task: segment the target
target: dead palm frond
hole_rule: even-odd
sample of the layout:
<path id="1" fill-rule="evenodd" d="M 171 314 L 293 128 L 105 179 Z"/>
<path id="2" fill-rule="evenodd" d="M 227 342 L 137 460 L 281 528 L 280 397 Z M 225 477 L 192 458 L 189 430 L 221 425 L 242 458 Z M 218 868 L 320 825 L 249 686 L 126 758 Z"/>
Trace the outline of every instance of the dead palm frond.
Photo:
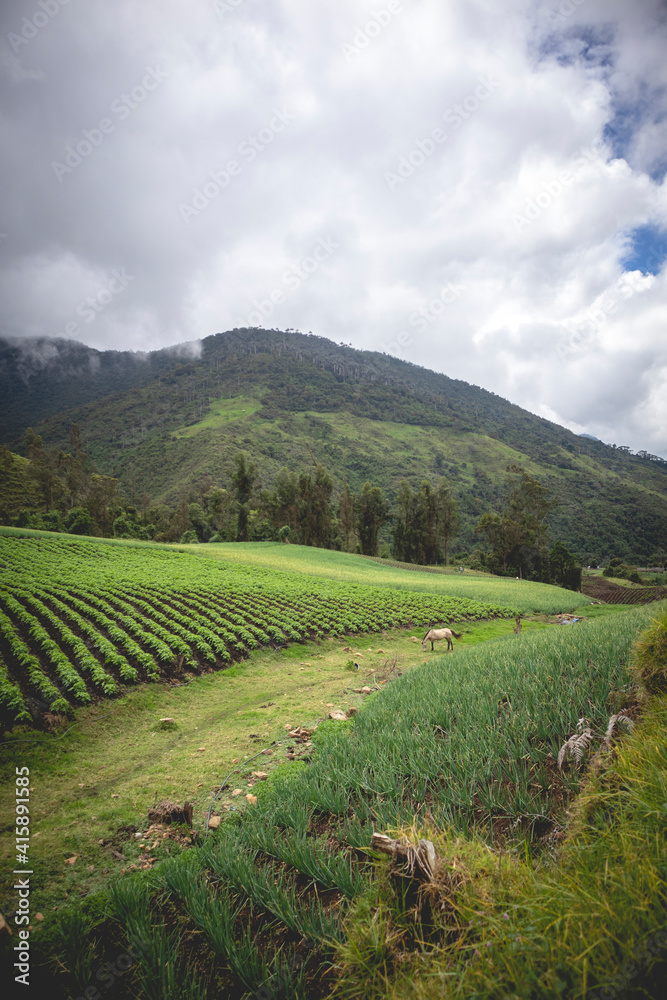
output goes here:
<path id="1" fill-rule="evenodd" d="M 634 722 L 622 710 L 622 712 L 615 714 L 610 717 L 605 735 L 605 742 L 609 744 L 612 738 L 620 726 L 631 732 L 634 728 Z"/>
<path id="2" fill-rule="evenodd" d="M 559 770 L 570 757 L 578 767 L 581 764 L 590 745 L 596 737 L 592 729 L 592 723 L 584 717 L 578 719 L 576 731 L 563 745 L 560 749 L 557 760 Z M 630 732 L 634 729 L 634 722 L 627 716 L 624 710 L 619 713 L 612 715 L 609 719 L 606 731 L 603 739 L 606 746 L 610 746 L 613 736 L 618 733 L 619 728 L 623 728 Z M 597 739 L 603 738 L 598 734 Z"/>
<path id="3" fill-rule="evenodd" d="M 570 758 L 574 759 L 577 766 L 581 764 L 588 748 L 594 738 L 594 736 L 590 728 L 586 728 L 581 731 L 576 733 L 567 740 L 560 749 L 557 760 L 559 769 L 562 768 L 563 763 Z"/>

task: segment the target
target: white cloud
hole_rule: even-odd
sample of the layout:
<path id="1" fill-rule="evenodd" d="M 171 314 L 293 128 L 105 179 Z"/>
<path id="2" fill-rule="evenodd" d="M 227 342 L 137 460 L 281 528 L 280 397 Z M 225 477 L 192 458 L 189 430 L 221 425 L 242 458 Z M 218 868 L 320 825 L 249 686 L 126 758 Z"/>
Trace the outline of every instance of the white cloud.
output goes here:
<path id="1" fill-rule="evenodd" d="M 273 293 L 282 292 L 264 325 L 300 328 L 394 354 L 485 387 L 573 428 L 666 455 L 665 277 L 624 274 L 622 262 L 632 230 L 648 223 L 667 229 L 666 152 L 662 119 L 667 110 L 666 21 L 661 0 L 582 0 L 578 3 L 474 0 L 393 0 L 390 17 L 376 13 L 390 4 L 351 0 L 244 1 L 219 14 L 213 0 L 197 0 L 186 7 L 174 0 L 69 3 L 17 53 L 5 42 L 0 65 L 7 102 L 0 126 L 6 182 L 0 196 L 2 331 L 11 336 L 56 336 L 119 267 L 133 277 L 75 337 L 96 347 L 147 349 L 197 338 L 241 324 Z M 166 79 L 128 113 L 72 173 L 57 181 L 50 164 L 105 116 L 120 94 L 131 93 L 148 67 L 161 67 Z M 305 278 L 287 288 L 284 275 L 310 256 L 320 238 L 340 245 Z M 0 14 L 1 37 L 20 28 L 21 17 L 7 5 Z M 232 160 L 239 166 L 226 185 L 220 179 Z M 204 205 L 185 222 L 181 205 Z M 290 117 L 285 129 L 274 129 L 276 112 Z"/>

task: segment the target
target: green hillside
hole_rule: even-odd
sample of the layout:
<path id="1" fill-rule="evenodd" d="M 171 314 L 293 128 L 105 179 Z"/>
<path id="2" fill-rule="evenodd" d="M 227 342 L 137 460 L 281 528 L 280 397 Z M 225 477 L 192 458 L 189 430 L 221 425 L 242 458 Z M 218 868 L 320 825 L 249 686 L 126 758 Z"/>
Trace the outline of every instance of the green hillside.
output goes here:
<path id="1" fill-rule="evenodd" d="M 667 462 L 641 457 L 581 436 L 533 415 L 487 391 L 382 354 L 358 351 L 317 337 L 277 331 L 242 330 L 205 338 L 198 359 L 162 352 L 138 371 L 136 357 L 115 357 L 114 375 L 106 383 L 85 378 L 79 365 L 69 381 L 61 365 L 48 403 L 44 369 L 25 374 L 11 401 L 4 403 L 3 425 L 17 431 L 16 418 L 6 418 L 12 406 L 25 422 L 29 413 L 50 415 L 35 427 L 47 445 L 68 449 L 70 424 L 80 425 L 84 448 L 102 473 L 118 478 L 130 503 L 143 496 L 175 508 L 180 499 L 197 500 L 214 484 L 229 489 L 234 455 L 242 450 L 255 461 L 263 488 L 269 488 L 282 467 L 298 472 L 321 462 L 333 477 L 335 494 L 341 492 L 344 474 L 352 490 L 358 493 L 366 480 L 381 487 L 392 504 L 402 478 L 416 489 L 424 478 L 445 477 L 453 487 L 463 526 L 451 550 L 454 555 L 477 544 L 472 529 L 483 513 L 499 508 L 507 491 L 506 467 L 516 462 L 551 490 L 559 505 L 549 514 L 550 533 L 585 560 L 619 555 L 640 562 L 667 546 Z M 11 376 L 11 363 L 4 357 L 3 381 Z M 62 410 L 70 384 L 70 409 Z M 384 529 L 385 541 L 390 538 L 391 522 Z"/>

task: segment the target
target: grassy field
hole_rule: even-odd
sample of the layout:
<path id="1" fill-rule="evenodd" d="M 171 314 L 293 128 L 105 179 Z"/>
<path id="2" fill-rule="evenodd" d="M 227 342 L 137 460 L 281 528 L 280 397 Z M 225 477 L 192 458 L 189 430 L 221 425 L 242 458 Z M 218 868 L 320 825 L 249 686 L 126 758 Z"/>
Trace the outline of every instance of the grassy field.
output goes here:
<path id="1" fill-rule="evenodd" d="M 37 688 L 43 675 L 62 695 L 68 675 L 56 652 L 69 649 L 70 663 L 94 669 L 87 656 L 118 686 L 104 702 L 102 688 L 44 734 L 19 725 L 0 744 L 3 816 L 12 814 L 14 767 L 30 768 L 30 854 L 35 978 L 54 996 L 83 996 L 106 963 L 129 955 L 127 970 L 113 982 L 116 997 L 318 997 L 403 998 L 417 981 L 424 1000 L 446 993 L 464 969 L 474 987 L 462 995 L 539 997 L 601 984 L 623 951 L 602 929 L 583 967 L 575 954 L 576 976 L 543 976 L 549 912 L 523 919 L 515 951 L 503 915 L 535 914 L 542 891 L 535 880 L 564 835 L 584 768 L 555 762 L 565 741 L 586 726 L 589 759 L 601 750 L 609 716 L 637 702 L 627 658 L 634 639 L 656 614 L 656 606 L 634 609 L 588 605 L 571 592 L 480 575 L 410 571 L 357 556 L 269 543 L 171 548 L 7 531 L 1 534 L 3 653 L 15 671 L 23 642 L 27 677 Z M 442 855 L 452 857 L 442 911 L 427 911 L 369 848 L 373 830 L 431 837 Z M 463 633 L 452 654 L 422 652 L 423 622 L 440 612 Z M 193 805 L 192 826 L 150 828 L 147 809 L 164 799 Z M 0 831 L 3 877 L 2 912 L 10 916 L 17 903 L 12 889 L 14 825 Z M 504 973 L 533 955 L 532 992 L 509 982 Z M 580 608 L 584 620 L 570 627 L 558 625 L 552 613 Z M 139 655 L 152 658 L 163 684 L 146 684 Z M 654 933 L 660 907 L 632 939 L 633 945 Z M 173 670 L 180 643 L 189 649 L 192 669 Z M 473 961 L 489 945 L 504 971 Z M 656 843 L 651 872 L 659 871 L 663 849 Z M 522 612 L 523 633 L 513 634 L 513 615 Z M 640 890 L 662 892 L 652 874 Z M 220 820 L 219 829 L 206 831 L 209 811 Z M 553 881 L 550 907 L 563 893 Z"/>
<path id="2" fill-rule="evenodd" d="M 242 996 L 283 983 L 279 996 L 321 996 L 333 983 L 357 996 L 386 996 L 399 968 L 421 968 L 433 946 L 398 931 L 403 944 L 388 949 L 377 901 L 378 884 L 367 859 L 371 831 L 431 827 L 485 858 L 486 868 L 495 871 L 500 847 L 520 869 L 513 882 L 526 877 L 525 859 L 561 829 L 568 800 L 580 784 L 576 768 L 555 769 L 553 756 L 584 714 L 601 741 L 608 715 L 629 696 L 628 648 L 652 610 L 591 609 L 590 620 L 568 628 L 527 621 L 523 635 L 514 637 L 507 622 L 470 624 L 466 643 L 449 656 L 426 656 L 406 633 L 382 636 L 383 654 L 359 642 L 353 647 L 367 684 L 387 679 L 374 694 L 359 696 L 349 690 L 361 682 L 348 671 L 342 640 L 313 644 L 299 661 L 296 646 L 279 654 L 257 651 L 247 663 L 169 691 L 155 687 L 132 693 L 96 723 L 89 708 L 81 710 L 82 727 L 65 737 L 57 758 L 45 747 L 23 747 L 35 777 L 36 804 L 48 793 L 55 804 L 39 816 L 38 836 L 46 838 L 36 851 L 38 886 L 49 905 L 65 890 L 47 911 L 40 932 L 62 958 L 62 988 L 83 990 L 100 964 L 129 946 L 140 956 L 118 995 Z M 259 762 L 250 761 L 231 777 L 215 809 L 224 816 L 220 830 L 181 856 L 172 840 L 151 850 L 156 860 L 144 874 L 123 878 L 111 895 L 105 887 L 110 873 L 142 866 L 143 849 L 132 837 L 151 794 L 195 801 L 198 829 L 211 796 L 230 770 L 286 733 L 285 726 L 310 725 L 330 709 L 361 707 L 351 721 L 322 723 L 294 762 L 285 761 L 284 746 L 258 758 L 267 781 L 252 778 Z M 361 957 L 351 958 L 347 944 L 358 939 L 360 914 L 368 916 Z M 405 657 L 402 676 L 392 681 L 393 656 Z M 159 728 L 161 714 L 173 716 L 177 730 Z M 56 939 L 56 927 L 64 928 L 65 942 Z M 125 856 L 113 863 L 111 849 Z M 168 969 L 155 957 L 168 955 Z"/>
<path id="3" fill-rule="evenodd" d="M 238 396 L 231 398 L 222 398 L 211 401 L 208 415 L 200 421 L 173 432 L 174 438 L 190 438 L 208 429 L 219 429 L 235 421 L 249 418 L 261 408 L 262 404 L 260 400 L 247 396 Z"/>
<path id="4" fill-rule="evenodd" d="M 536 612 L 551 613 L 576 610 L 591 604 L 590 600 L 583 595 L 556 587 L 466 570 L 461 575 L 455 567 L 435 573 L 424 570 L 405 570 L 363 556 L 297 545 L 269 542 L 229 543 L 186 546 L 181 547 L 201 556 L 246 567 L 284 572 L 297 572 L 320 578 L 423 593 L 438 594 L 495 604 L 511 605 L 526 613 Z"/>
<path id="5" fill-rule="evenodd" d="M 143 856 L 132 834 L 145 825 L 147 809 L 158 800 L 191 801 L 194 806 L 194 828 L 202 833 L 212 793 L 236 764 L 276 741 L 281 745 L 260 759 L 260 767 L 271 772 L 293 748 L 285 727 L 313 727 L 331 711 L 361 707 L 367 696 L 353 690 L 367 685 L 376 690 L 437 654 L 425 654 L 408 632 L 397 630 L 381 635 L 372 647 L 366 635 L 350 647 L 346 638 L 293 645 L 283 650 L 259 650 L 229 669 L 168 686 L 144 685 L 106 704 L 76 710 L 74 727 L 61 738 L 55 734 L 34 736 L 17 730 L 0 748 L 3 785 L 0 795 L 0 813 L 10 815 L 12 806 L 14 757 L 32 773 L 34 883 L 46 911 L 63 904 L 66 892 L 85 893 L 102 888 L 110 878 Z M 456 649 L 512 636 L 510 621 L 471 623 Z M 0 854 L 5 875 L 11 867 L 14 827 L 0 832 Z M 235 783 L 248 793 L 257 763 L 236 771 Z M 554 626 L 528 621 L 524 627 L 527 634 Z M 235 803 L 229 789 L 218 804 L 224 810 Z M 358 672 L 348 670 L 351 657 L 361 664 Z M 125 854 L 127 861 L 112 856 L 113 848 Z M 69 866 L 64 859 L 77 854 L 77 862 Z M 172 845 L 167 844 L 157 852 L 161 858 Z M 163 717 L 173 718 L 173 724 L 161 726 Z"/>

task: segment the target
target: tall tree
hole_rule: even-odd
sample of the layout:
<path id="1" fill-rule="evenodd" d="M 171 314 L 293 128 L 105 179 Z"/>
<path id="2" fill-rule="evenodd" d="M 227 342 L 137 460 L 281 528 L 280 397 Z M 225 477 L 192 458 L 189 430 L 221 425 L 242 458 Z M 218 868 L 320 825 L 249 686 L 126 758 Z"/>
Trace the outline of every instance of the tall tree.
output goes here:
<path id="1" fill-rule="evenodd" d="M 475 534 L 485 537 L 495 556 L 502 562 L 504 572 L 507 568 L 507 559 L 520 543 L 520 532 L 518 523 L 506 515 L 501 516 L 494 512 L 488 512 L 482 516 L 475 529 Z"/>
<path id="2" fill-rule="evenodd" d="M 235 470 L 231 476 L 231 480 L 235 490 L 238 511 L 237 532 L 237 541 L 248 541 L 249 504 L 257 476 L 255 464 L 243 453 L 238 453 L 234 458 Z"/>
<path id="3" fill-rule="evenodd" d="M 214 488 L 207 494 L 206 499 L 210 522 L 214 528 L 216 533 L 224 539 L 231 539 L 234 535 L 235 528 L 234 524 L 236 511 L 234 499 L 226 489 L 220 488 Z"/>
<path id="4" fill-rule="evenodd" d="M 79 425 L 73 422 L 70 427 L 69 437 L 73 455 L 77 458 L 81 456 L 86 457 L 83 454 L 83 449 L 81 429 Z"/>
<path id="5" fill-rule="evenodd" d="M 443 561 L 442 549 L 444 544 L 444 558 L 446 562 L 449 539 L 458 531 L 459 519 L 454 498 L 447 483 L 443 480 L 434 487 L 427 481 L 423 481 L 419 492 L 414 494 L 406 480 L 400 483 L 398 494 L 398 515 L 393 537 L 394 543 L 393 547 L 396 558 L 425 565 L 439 564 Z"/>
<path id="6" fill-rule="evenodd" d="M 200 542 L 208 542 L 211 533 L 208 521 L 203 508 L 200 503 L 190 502 L 187 507 L 190 524 L 197 534 L 197 537 Z"/>
<path id="7" fill-rule="evenodd" d="M 541 576 L 543 572 L 542 565 L 548 566 L 547 542 L 548 531 L 545 519 L 547 514 L 557 503 L 549 489 L 532 477 L 520 466 L 513 464 L 506 469 L 514 480 L 509 499 L 509 516 L 518 526 L 519 542 L 512 560 L 519 570 L 519 575 Z"/>
<path id="8" fill-rule="evenodd" d="M 327 547 L 331 541 L 332 513 L 330 500 L 333 490 L 333 483 L 331 477 L 323 466 L 318 464 L 316 468 L 314 477 L 309 473 L 305 473 L 299 476 L 299 508 L 298 521 L 304 544 L 320 547 Z"/>
<path id="9" fill-rule="evenodd" d="M 510 515 L 520 523 L 523 544 L 538 546 L 544 543 L 548 533 L 545 522 L 546 515 L 557 503 L 550 490 L 528 474 L 522 467 L 514 464 L 506 468 L 514 480 L 509 499 Z"/>
<path id="10" fill-rule="evenodd" d="M 407 480 L 402 480 L 399 486 L 397 499 L 398 503 L 398 512 L 393 533 L 393 554 L 396 559 L 407 562 L 413 562 L 413 553 L 411 523 L 413 494 Z"/>
<path id="11" fill-rule="evenodd" d="M 444 564 L 447 565 L 449 540 L 459 531 L 461 522 L 454 496 L 448 483 L 443 479 L 436 488 L 436 502 L 438 522 L 438 533 L 440 541 L 444 549 Z"/>
<path id="12" fill-rule="evenodd" d="M 498 559 L 502 560 L 503 570 L 507 570 L 508 564 L 518 570 L 520 576 L 531 575 L 536 579 L 548 571 L 548 554 L 546 548 L 548 532 L 545 519 L 547 514 L 556 504 L 548 488 L 532 477 L 521 466 L 511 465 L 507 467 L 511 484 L 508 500 L 500 515 L 496 513 L 485 513 L 475 528 L 475 533 L 484 536 Z"/>
<path id="13" fill-rule="evenodd" d="M 550 573 L 551 581 L 562 587 L 572 590 L 579 591 L 581 587 L 582 568 L 577 565 L 574 557 L 568 550 L 561 541 L 556 541 L 549 554 Z"/>
<path id="14" fill-rule="evenodd" d="M 186 499 L 182 497 L 176 510 L 173 514 L 171 518 L 167 534 L 167 541 L 180 541 L 183 536 L 190 526 Z"/>
<path id="15" fill-rule="evenodd" d="M 87 501 L 86 505 L 90 511 L 97 524 L 104 534 L 108 534 L 111 529 L 111 521 L 110 508 L 119 501 L 117 492 L 118 480 L 114 478 L 101 475 L 93 474 L 90 479 Z"/>
<path id="16" fill-rule="evenodd" d="M 25 435 L 26 448 L 30 461 L 29 474 L 40 491 L 42 502 L 46 511 L 51 511 L 63 492 L 63 485 L 58 476 L 58 469 L 62 467 L 63 453 L 54 450 L 48 451 L 44 448 L 41 436 L 35 434 L 32 428 L 28 428 Z"/>
<path id="17" fill-rule="evenodd" d="M 299 486 L 297 476 L 284 466 L 278 472 L 267 504 L 269 514 L 275 528 L 280 528 L 287 526 L 292 530 L 297 527 L 298 518 Z"/>
<path id="18" fill-rule="evenodd" d="M 340 498 L 338 515 L 340 527 L 345 537 L 346 550 L 349 554 L 350 548 L 350 537 L 354 530 L 355 518 L 355 498 L 349 489 L 345 473 L 344 478 L 343 491 Z"/>
<path id="19" fill-rule="evenodd" d="M 389 518 L 389 510 L 383 496 L 382 491 L 379 487 L 372 487 L 368 481 L 364 485 L 361 495 L 358 500 L 356 511 L 356 524 L 362 555 L 377 555 L 379 531 Z"/>

